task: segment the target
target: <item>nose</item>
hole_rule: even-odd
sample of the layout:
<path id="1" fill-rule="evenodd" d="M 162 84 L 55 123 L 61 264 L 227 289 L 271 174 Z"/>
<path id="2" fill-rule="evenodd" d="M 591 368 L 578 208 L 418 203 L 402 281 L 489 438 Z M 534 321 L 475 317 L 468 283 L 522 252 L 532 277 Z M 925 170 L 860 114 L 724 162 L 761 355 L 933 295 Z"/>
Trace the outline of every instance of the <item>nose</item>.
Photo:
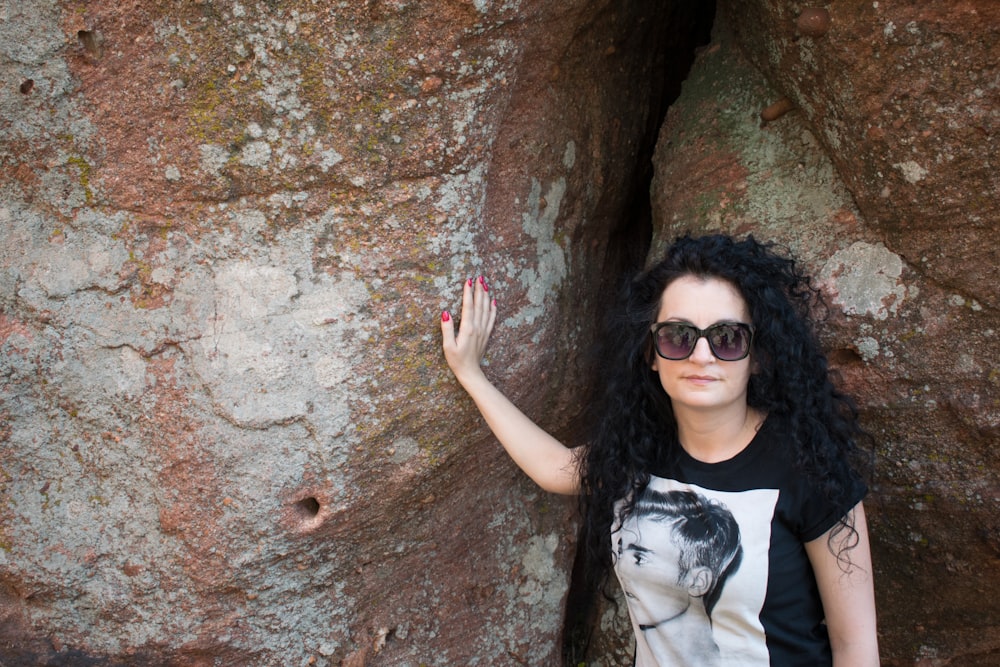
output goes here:
<path id="1" fill-rule="evenodd" d="M 695 348 L 689 358 L 691 360 L 695 362 L 704 364 L 714 361 L 715 357 L 710 348 L 707 338 L 704 336 L 700 336 L 696 342 Z"/>

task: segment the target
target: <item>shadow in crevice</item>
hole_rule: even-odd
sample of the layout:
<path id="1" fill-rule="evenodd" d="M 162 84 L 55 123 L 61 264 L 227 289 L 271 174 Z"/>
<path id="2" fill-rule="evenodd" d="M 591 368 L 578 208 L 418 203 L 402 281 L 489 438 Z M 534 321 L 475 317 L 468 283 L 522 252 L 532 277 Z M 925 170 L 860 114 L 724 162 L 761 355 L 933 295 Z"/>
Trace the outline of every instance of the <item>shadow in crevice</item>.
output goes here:
<path id="1" fill-rule="evenodd" d="M 665 12 L 667 16 L 659 21 L 662 29 L 658 34 L 651 35 L 644 46 L 655 49 L 661 64 L 656 70 L 664 77 L 658 82 L 646 82 L 651 86 L 659 86 L 658 98 L 653 100 L 644 133 L 639 139 L 639 146 L 634 173 L 626 205 L 617 222 L 608 230 L 607 247 L 603 272 L 609 282 L 605 287 L 606 299 L 613 298 L 621 282 L 643 268 L 652 239 L 652 219 L 650 191 L 653 175 L 653 157 L 659 132 L 669 108 L 679 97 L 683 81 L 687 78 L 698 49 L 709 44 L 716 11 L 715 0 L 695 2 L 680 0 L 661 1 L 649 0 L 651 11 Z"/>
<path id="2" fill-rule="evenodd" d="M 663 77 L 660 81 L 637 81 L 626 77 L 625 85 L 648 85 L 658 89 L 639 143 L 635 166 L 625 206 L 616 222 L 609 230 L 602 274 L 605 280 L 596 303 L 597 314 L 606 313 L 622 284 L 644 266 L 652 239 L 652 219 L 650 188 L 653 176 L 653 157 L 660 128 L 672 103 L 679 97 L 682 85 L 694 61 L 697 49 L 709 43 L 716 10 L 715 0 L 696 2 L 689 0 L 645 0 L 650 15 L 657 18 L 646 22 L 648 34 L 632 43 L 633 48 L 653 49 L 659 65 L 653 70 Z M 562 637 L 562 663 L 567 667 L 576 667 L 587 664 L 597 656 L 591 655 L 591 641 L 598 626 L 602 597 L 610 603 L 610 595 L 605 594 L 606 577 L 597 575 L 584 546 L 587 542 L 582 525 L 567 595 Z"/>

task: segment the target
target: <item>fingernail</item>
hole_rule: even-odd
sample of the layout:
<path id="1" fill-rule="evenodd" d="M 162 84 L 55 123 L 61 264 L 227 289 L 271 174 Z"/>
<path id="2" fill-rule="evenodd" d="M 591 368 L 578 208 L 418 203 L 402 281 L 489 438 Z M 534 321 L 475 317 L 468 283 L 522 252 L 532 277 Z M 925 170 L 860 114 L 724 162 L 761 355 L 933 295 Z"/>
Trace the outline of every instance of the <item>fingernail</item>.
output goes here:
<path id="1" fill-rule="evenodd" d="M 469 278 L 467 283 L 469 288 L 473 286 L 473 279 L 471 278 Z"/>
<path id="2" fill-rule="evenodd" d="M 494 297 L 491 302 L 494 307 L 497 305 L 497 302 L 495 298 Z"/>
<path id="3" fill-rule="evenodd" d="M 450 319 L 450 315 L 448 311 L 443 311 L 441 317 L 442 321 L 447 323 Z"/>

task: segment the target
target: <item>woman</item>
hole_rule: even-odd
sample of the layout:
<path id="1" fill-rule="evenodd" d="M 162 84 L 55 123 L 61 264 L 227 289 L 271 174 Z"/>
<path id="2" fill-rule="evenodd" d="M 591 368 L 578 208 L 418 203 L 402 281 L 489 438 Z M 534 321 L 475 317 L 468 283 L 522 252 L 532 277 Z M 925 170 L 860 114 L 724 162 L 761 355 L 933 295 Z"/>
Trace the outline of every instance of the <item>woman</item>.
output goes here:
<path id="1" fill-rule="evenodd" d="M 479 366 L 496 318 L 496 304 L 483 277 L 464 286 L 461 324 L 457 336 L 449 312 L 441 314 L 446 361 L 512 459 L 543 489 L 562 494 L 582 494 L 588 548 L 603 573 L 613 568 L 626 592 L 636 640 L 636 664 L 641 667 L 701 663 L 640 622 L 642 611 L 635 602 L 648 586 L 611 539 L 634 520 L 638 500 L 649 487 L 661 493 L 691 491 L 730 509 L 738 524 L 742 562 L 710 609 L 709 625 L 723 665 L 878 665 L 871 561 L 862 499 L 866 490 L 853 464 L 859 453 L 857 441 L 864 437 L 851 402 L 831 385 L 825 358 L 812 331 L 808 315 L 817 295 L 796 263 L 755 240 L 716 236 L 678 238 L 661 262 L 629 284 L 605 340 L 604 392 L 597 435 L 587 447 L 570 449 L 537 427 L 489 382 Z M 642 531 L 658 530 L 655 524 L 642 525 Z"/>

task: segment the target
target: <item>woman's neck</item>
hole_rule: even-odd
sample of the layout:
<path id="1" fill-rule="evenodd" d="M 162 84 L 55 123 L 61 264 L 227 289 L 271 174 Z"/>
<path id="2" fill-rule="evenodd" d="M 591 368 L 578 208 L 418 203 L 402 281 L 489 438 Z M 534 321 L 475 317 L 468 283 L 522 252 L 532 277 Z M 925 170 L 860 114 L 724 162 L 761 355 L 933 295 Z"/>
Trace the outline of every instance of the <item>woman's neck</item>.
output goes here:
<path id="1" fill-rule="evenodd" d="M 724 412 L 714 411 L 703 411 L 688 409 L 675 410 L 680 444 L 689 455 L 703 463 L 716 463 L 730 459 L 740 453 L 752 440 L 764 420 L 763 414 L 748 406 L 740 406 Z"/>

